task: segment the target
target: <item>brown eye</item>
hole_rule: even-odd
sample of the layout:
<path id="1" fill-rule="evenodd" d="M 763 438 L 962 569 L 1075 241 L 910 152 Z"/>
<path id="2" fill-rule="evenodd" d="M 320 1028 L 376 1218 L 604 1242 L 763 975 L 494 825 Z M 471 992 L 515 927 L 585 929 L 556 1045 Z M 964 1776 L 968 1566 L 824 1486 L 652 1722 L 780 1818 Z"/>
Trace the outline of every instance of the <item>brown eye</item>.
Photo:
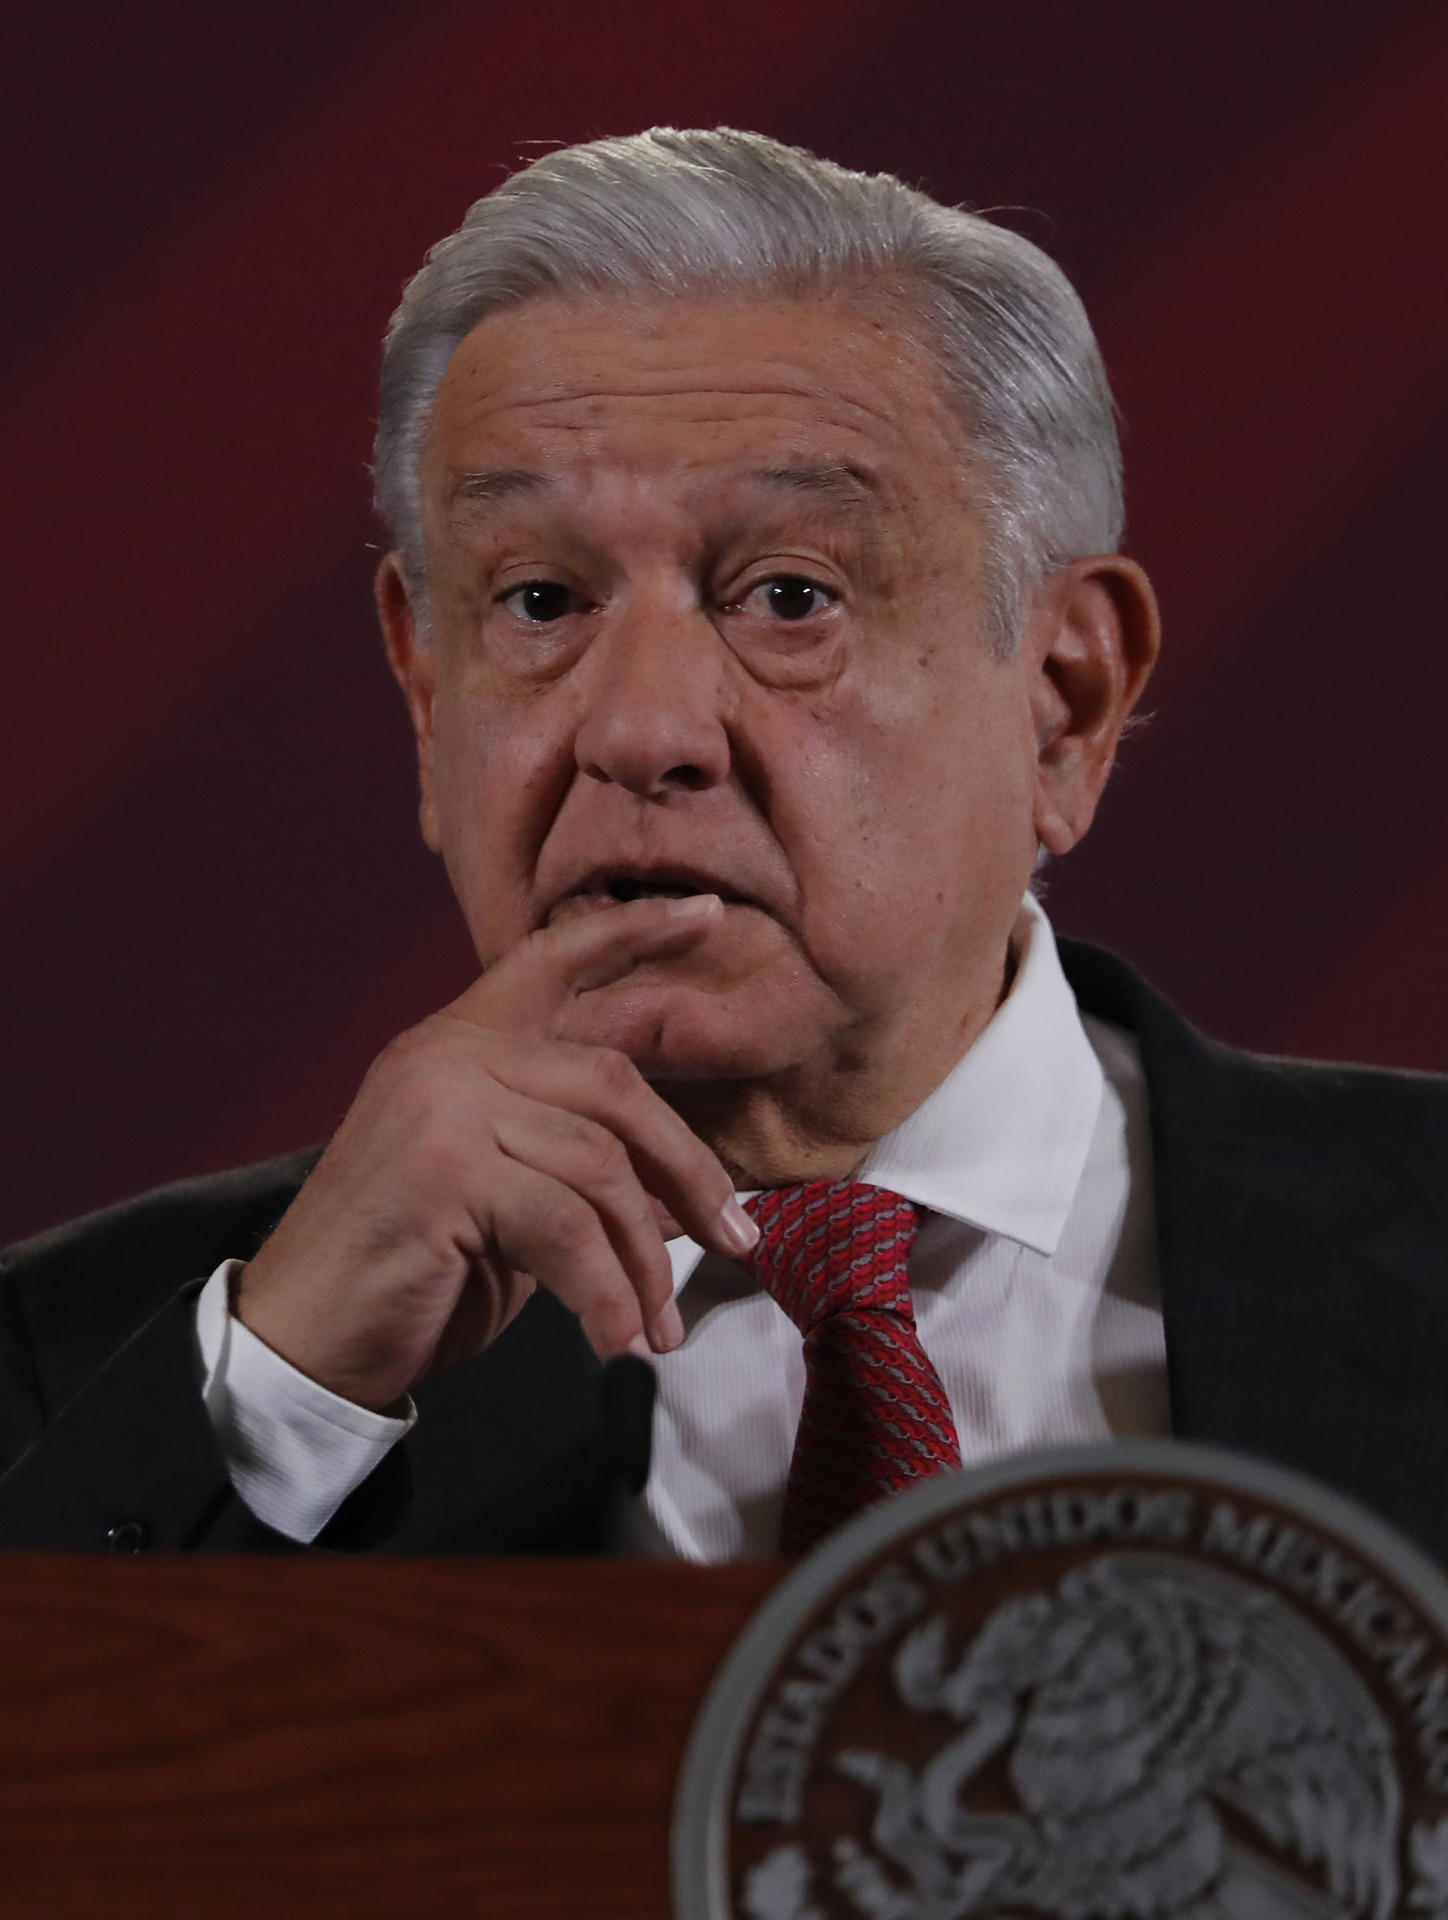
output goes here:
<path id="1" fill-rule="evenodd" d="M 784 621 L 800 621 L 822 610 L 832 602 L 832 596 L 813 582 L 798 576 L 778 576 L 761 584 L 761 591 L 770 613 Z"/>
<path id="2" fill-rule="evenodd" d="M 501 597 L 504 604 L 509 606 L 524 619 L 537 624 L 551 623 L 564 617 L 573 607 L 573 596 L 568 588 L 557 582 L 541 580 L 524 583 Z"/>

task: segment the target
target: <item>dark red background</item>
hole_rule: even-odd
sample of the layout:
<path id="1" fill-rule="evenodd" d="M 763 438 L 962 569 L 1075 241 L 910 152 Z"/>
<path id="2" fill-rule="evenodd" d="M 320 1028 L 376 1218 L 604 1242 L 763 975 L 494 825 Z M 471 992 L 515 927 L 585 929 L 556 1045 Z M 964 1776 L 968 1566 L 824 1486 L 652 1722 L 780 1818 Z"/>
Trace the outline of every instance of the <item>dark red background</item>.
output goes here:
<path id="1" fill-rule="evenodd" d="M 431 242 L 533 142 L 554 143 L 663 121 L 748 125 L 1008 215 L 1064 261 L 1094 312 L 1125 417 L 1132 547 L 1159 580 L 1171 651 L 1092 840 L 1051 882 L 1057 924 L 1118 945 L 1212 1030 L 1254 1046 L 1448 1068 L 1448 807 L 1442 792 L 1448 665 L 1440 606 L 1448 440 L 1448 12 L 1409 0 L 977 5 L 968 0 L 735 0 L 696 20 L 667 5 L 356 0 L 346 9 L 275 0 L 61 0 L 8 26 L 1 56 L 0 474 L 3 478 L 5 665 L 0 767 L 0 1039 L 6 1125 L 0 1160 L 0 1239 L 165 1178 L 283 1149 L 325 1131 L 379 1043 L 466 983 L 469 954 L 440 876 L 414 838 L 409 742 L 370 624 L 367 473 L 376 341 L 402 281 Z"/>

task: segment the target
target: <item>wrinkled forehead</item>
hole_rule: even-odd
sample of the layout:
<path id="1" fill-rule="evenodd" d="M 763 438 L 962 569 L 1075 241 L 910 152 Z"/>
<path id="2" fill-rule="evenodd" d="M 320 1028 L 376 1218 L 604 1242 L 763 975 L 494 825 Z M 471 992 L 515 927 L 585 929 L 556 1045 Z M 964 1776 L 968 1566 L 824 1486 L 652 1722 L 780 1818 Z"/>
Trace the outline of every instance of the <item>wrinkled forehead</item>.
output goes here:
<path id="1" fill-rule="evenodd" d="M 827 301 L 690 301 L 613 298 L 539 301 L 490 315 L 456 349 L 437 394 L 423 458 L 424 488 L 437 506 L 471 501 L 479 510 L 591 486 L 605 473 L 660 480 L 695 493 L 715 481 L 857 514 L 908 503 L 924 489 L 955 488 L 968 464 L 968 450 L 938 367 L 886 307 Z"/>

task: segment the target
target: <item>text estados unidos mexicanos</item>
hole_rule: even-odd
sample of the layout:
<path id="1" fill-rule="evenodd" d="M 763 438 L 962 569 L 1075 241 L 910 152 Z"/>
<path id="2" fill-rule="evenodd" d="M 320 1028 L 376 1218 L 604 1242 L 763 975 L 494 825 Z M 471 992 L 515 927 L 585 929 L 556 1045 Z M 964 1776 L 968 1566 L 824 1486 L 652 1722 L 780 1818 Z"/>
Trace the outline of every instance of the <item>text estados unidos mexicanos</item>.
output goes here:
<path id="1" fill-rule="evenodd" d="M 954 1518 L 936 1532 L 914 1543 L 907 1557 L 881 1567 L 797 1645 L 754 1726 L 735 1808 L 741 1821 L 793 1823 L 799 1819 L 808 1768 L 827 1715 L 870 1651 L 926 1608 L 932 1585 L 956 1585 L 1014 1555 L 1081 1545 L 1189 1547 L 1237 1564 L 1307 1600 L 1340 1625 L 1371 1660 L 1413 1719 L 1430 1786 L 1448 1794 L 1448 1674 L 1437 1640 L 1412 1611 L 1353 1559 L 1275 1515 L 1258 1512 L 1244 1518 L 1230 1499 L 1205 1502 L 1186 1489 L 1129 1485 L 1059 1489 Z"/>

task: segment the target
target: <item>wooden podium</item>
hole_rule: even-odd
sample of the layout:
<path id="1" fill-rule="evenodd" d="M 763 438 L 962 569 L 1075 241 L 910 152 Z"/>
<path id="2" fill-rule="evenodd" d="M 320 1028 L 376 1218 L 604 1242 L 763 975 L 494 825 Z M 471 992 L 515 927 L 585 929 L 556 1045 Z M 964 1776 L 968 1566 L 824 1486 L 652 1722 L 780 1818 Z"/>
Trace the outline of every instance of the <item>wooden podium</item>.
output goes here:
<path id="1" fill-rule="evenodd" d="M 668 1920 L 670 1800 L 691 1723 L 720 1659 L 784 1568 L 758 1563 L 715 1569 L 612 1560 L 412 1561 L 226 1558 L 111 1561 L 6 1555 L 0 1673 L 0 1914 L 35 1920 L 329 1920 L 334 1917 Z"/>

